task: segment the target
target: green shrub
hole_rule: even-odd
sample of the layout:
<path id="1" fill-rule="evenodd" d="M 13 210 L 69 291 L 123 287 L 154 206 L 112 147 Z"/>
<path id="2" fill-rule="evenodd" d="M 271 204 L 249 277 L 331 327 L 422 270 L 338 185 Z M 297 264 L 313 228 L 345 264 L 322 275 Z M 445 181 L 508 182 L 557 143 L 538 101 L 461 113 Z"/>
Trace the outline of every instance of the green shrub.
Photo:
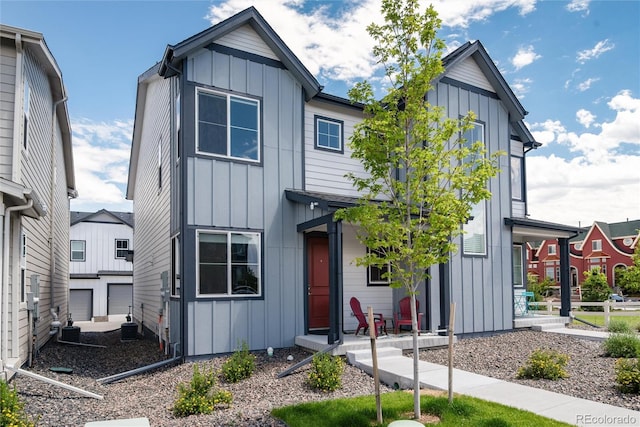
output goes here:
<path id="1" fill-rule="evenodd" d="M 631 327 L 628 323 L 621 319 L 611 319 L 608 328 L 607 327 L 608 332 L 615 333 L 629 333 L 633 332 Z"/>
<path id="2" fill-rule="evenodd" d="M 619 390 L 623 393 L 633 393 L 638 394 L 640 391 L 640 360 L 636 359 L 627 359 L 621 358 L 616 361 L 614 369 L 615 369 L 616 381 Z"/>
<path id="3" fill-rule="evenodd" d="M 232 395 L 229 391 L 216 389 L 216 375 L 212 369 L 208 371 L 205 369 L 201 373 L 197 365 L 194 365 L 194 374 L 189 384 L 178 384 L 178 391 L 179 395 L 174 404 L 173 411 L 174 416 L 179 417 L 183 417 L 196 414 L 211 414 L 216 407 L 230 404 L 232 400 Z"/>
<path id="4" fill-rule="evenodd" d="M 553 350 L 536 349 L 531 355 L 527 363 L 518 369 L 517 374 L 517 378 L 544 379 L 555 380 L 568 377 L 568 375 L 565 369 L 570 357 Z"/>
<path id="5" fill-rule="evenodd" d="M 250 377 L 254 373 L 256 356 L 250 353 L 246 342 L 243 342 L 238 350 L 236 350 L 233 354 L 222 366 L 222 372 L 224 379 L 228 382 L 235 383 Z"/>
<path id="6" fill-rule="evenodd" d="M 311 371 L 308 377 L 308 382 L 311 387 L 315 389 L 327 392 L 334 391 L 341 387 L 341 378 L 344 367 L 342 359 L 340 357 L 334 356 L 324 353 L 318 353 L 313 357 Z"/>
<path id="7" fill-rule="evenodd" d="M 0 426 L 25 427 L 31 427 L 35 426 L 37 421 L 32 421 L 24 410 L 24 404 L 20 399 L 15 388 L 11 389 L 7 383 L 0 380 Z"/>
<path id="8" fill-rule="evenodd" d="M 640 338 L 633 334 L 629 333 L 613 333 L 604 341 L 602 345 L 606 356 L 620 358 L 618 357 L 629 358 L 635 358 L 639 354 L 640 346 Z"/>
<path id="9" fill-rule="evenodd" d="M 585 302 L 601 302 L 606 301 L 611 293 L 611 289 L 608 284 L 606 275 L 602 273 L 598 267 L 590 271 L 585 271 L 584 274 L 585 279 L 582 284 L 582 300 Z M 594 306 L 586 306 L 581 308 L 585 311 L 603 311 L 604 307 Z"/>

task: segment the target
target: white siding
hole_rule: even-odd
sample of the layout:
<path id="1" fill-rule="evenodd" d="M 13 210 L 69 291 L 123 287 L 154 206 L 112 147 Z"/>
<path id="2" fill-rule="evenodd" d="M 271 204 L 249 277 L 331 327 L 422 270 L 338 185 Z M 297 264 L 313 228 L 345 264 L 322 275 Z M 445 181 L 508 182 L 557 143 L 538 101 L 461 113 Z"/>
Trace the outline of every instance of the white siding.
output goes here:
<path id="1" fill-rule="evenodd" d="M 310 101 L 305 107 L 304 151 L 305 189 L 307 190 L 346 196 L 358 196 L 359 194 L 350 181 L 344 176 L 351 171 L 360 177 L 365 174 L 362 164 L 358 160 L 350 158 L 352 151 L 349 147 L 349 140 L 353 132 L 353 128 L 362 118 L 362 114 L 356 110 L 316 101 Z M 315 149 L 315 115 L 343 121 L 344 144 L 344 153 L 331 152 L 324 150 Z"/>
<path id="2" fill-rule="evenodd" d="M 356 265 L 355 258 L 365 256 L 365 248 L 358 241 L 356 237 L 355 226 L 346 222 L 343 226 L 343 280 L 343 329 L 347 331 L 354 331 L 357 327 L 358 323 L 351 311 L 350 304 L 351 297 L 356 297 L 360 301 L 362 309 L 366 313 L 368 305 L 372 307 L 375 313 L 382 313 L 387 322 L 388 331 L 392 329 L 393 309 L 392 289 L 387 286 L 367 286 L 367 274 L 366 267 Z"/>
<path id="3" fill-rule="evenodd" d="M 102 271 L 116 271 L 129 272 L 133 271 L 133 267 L 132 263 L 125 260 L 115 258 L 115 239 L 127 239 L 129 242 L 129 249 L 133 251 L 133 231 L 131 227 L 125 224 L 119 223 L 112 223 L 80 222 L 72 226 L 70 240 L 78 240 L 85 241 L 85 262 L 71 262 L 70 274 L 95 273 Z"/>
<path id="4" fill-rule="evenodd" d="M 221 45 L 244 51 L 272 59 L 278 60 L 279 59 L 259 35 L 249 25 L 245 25 L 234 30 L 233 32 L 226 35 L 215 41 L 215 43 Z"/>
<path id="5" fill-rule="evenodd" d="M 458 64 L 453 68 L 447 71 L 447 77 L 469 84 L 473 86 L 493 92 L 495 92 L 495 90 L 475 61 L 472 57 L 468 57 L 459 64 Z"/>
<path id="6" fill-rule="evenodd" d="M 134 299 L 133 316 L 138 323 L 155 332 L 158 325 L 158 311 L 162 306 L 160 295 L 161 273 L 170 269 L 170 246 L 169 153 L 170 119 L 170 80 L 155 77 L 149 83 L 145 100 L 144 118 L 136 118 L 143 121 L 140 151 L 138 160 L 134 202 L 134 214 L 136 221 L 134 236 L 136 246 L 134 264 Z M 162 140 L 162 187 L 158 185 L 158 142 Z"/>

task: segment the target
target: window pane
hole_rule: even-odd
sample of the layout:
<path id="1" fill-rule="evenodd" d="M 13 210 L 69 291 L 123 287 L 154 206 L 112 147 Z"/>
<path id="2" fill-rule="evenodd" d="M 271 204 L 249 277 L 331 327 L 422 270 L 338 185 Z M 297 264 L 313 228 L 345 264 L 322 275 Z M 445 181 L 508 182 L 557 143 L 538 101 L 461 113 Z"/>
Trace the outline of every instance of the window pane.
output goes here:
<path id="1" fill-rule="evenodd" d="M 222 263 L 226 264 L 227 260 L 227 234 L 219 234 L 199 233 L 199 263 Z"/>
<path id="2" fill-rule="evenodd" d="M 341 141 L 341 125 L 338 123 L 317 119 L 317 128 L 316 143 L 318 147 L 323 147 L 337 150 L 341 150 L 342 146 Z"/>
<path id="3" fill-rule="evenodd" d="M 513 268 L 514 286 L 523 286 L 523 273 L 522 250 L 522 246 L 514 246 L 512 251 L 513 263 Z"/>
<path id="4" fill-rule="evenodd" d="M 463 228 L 466 234 L 463 235 L 463 251 L 465 254 L 486 255 L 486 238 L 485 205 L 484 201 L 480 203 L 474 206 L 471 212 L 473 219 L 468 222 Z"/>
<path id="5" fill-rule="evenodd" d="M 198 150 L 214 154 L 227 155 L 227 114 L 226 97 L 203 93 L 199 93 L 198 98 Z"/>
<path id="6" fill-rule="evenodd" d="M 227 285 L 227 268 L 226 264 L 219 265 L 205 264 L 200 263 L 199 280 L 199 294 L 228 294 Z"/>
<path id="7" fill-rule="evenodd" d="M 254 101 L 239 99 L 235 98 L 231 98 L 230 104 L 231 112 L 231 118 L 230 123 L 232 127 L 237 127 L 257 131 L 258 127 L 258 103 Z"/>
<path id="8" fill-rule="evenodd" d="M 232 263 L 246 263 L 257 264 L 259 261 L 258 251 L 259 253 L 259 236 L 255 234 L 231 234 L 232 252 Z"/>
<path id="9" fill-rule="evenodd" d="M 511 157 L 511 178 L 512 198 L 516 200 L 522 200 L 522 158 L 518 157 Z"/>
<path id="10" fill-rule="evenodd" d="M 232 294 L 259 294 L 259 279 L 260 277 L 258 265 L 232 265 Z"/>
<path id="11" fill-rule="evenodd" d="M 258 160 L 258 135 L 257 131 L 235 128 L 231 128 L 231 151 L 230 155 L 233 157 L 249 159 L 254 160 Z"/>

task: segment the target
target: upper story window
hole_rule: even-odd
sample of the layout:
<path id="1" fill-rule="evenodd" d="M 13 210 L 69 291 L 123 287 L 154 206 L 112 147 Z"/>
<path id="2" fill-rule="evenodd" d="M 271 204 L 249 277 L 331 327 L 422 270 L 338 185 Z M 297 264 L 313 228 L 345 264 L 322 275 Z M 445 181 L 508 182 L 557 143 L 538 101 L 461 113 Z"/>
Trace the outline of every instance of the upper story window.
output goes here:
<path id="1" fill-rule="evenodd" d="M 26 149 L 28 148 L 28 133 L 30 114 L 30 88 L 29 83 L 25 77 L 24 81 L 23 108 L 24 123 L 23 128 L 23 148 Z"/>
<path id="2" fill-rule="evenodd" d="M 602 241 L 600 240 L 593 240 L 592 243 L 592 251 L 602 251 Z"/>
<path id="3" fill-rule="evenodd" d="M 86 260 L 85 241 L 79 240 L 72 240 L 70 244 L 71 251 L 70 258 L 71 262 L 83 262 Z"/>
<path id="4" fill-rule="evenodd" d="M 129 248 L 129 240 L 127 239 L 116 239 L 115 242 L 115 258 L 118 259 L 126 259 L 127 257 L 128 252 Z"/>
<path id="5" fill-rule="evenodd" d="M 221 232 L 199 231 L 197 234 L 198 296 L 226 297 L 231 296 L 261 296 L 261 234 L 252 232 Z"/>
<path id="6" fill-rule="evenodd" d="M 212 91 L 198 88 L 196 100 L 197 130 L 197 152 L 199 153 L 255 162 L 260 162 L 260 103 L 256 100 Z"/>
<path id="7" fill-rule="evenodd" d="M 523 200 L 523 193 L 524 195 L 523 186 L 523 158 L 521 157 L 511 156 L 511 180 L 512 200 Z"/>
<path id="8" fill-rule="evenodd" d="M 550 244 L 548 247 L 548 254 L 551 255 L 555 255 L 556 253 L 556 245 L 554 244 Z"/>
<path id="9" fill-rule="evenodd" d="M 323 149 L 342 153 L 344 152 L 343 141 L 343 122 L 338 120 L 328 118 L 319 116 L 315 116 L 315 149 Z"/>
<path id="10" fill-rule="evenodd" d="M 484 200 L 472 207 L 471 218 L 463 227 L 465 233 L 463 236 L 463 254 L 468 255 L 478 255 L 483 256 L 487 254 L 486 209 L 486 204 Z M 468 147 L 479 141 L 485 146 L 484 127 L 483 123 L 473 122 L 473 127 L 465 132 L 462 137 L 464 140 L 463 144 Z M 471 156 L 463 161 L 473 161 Z"/>

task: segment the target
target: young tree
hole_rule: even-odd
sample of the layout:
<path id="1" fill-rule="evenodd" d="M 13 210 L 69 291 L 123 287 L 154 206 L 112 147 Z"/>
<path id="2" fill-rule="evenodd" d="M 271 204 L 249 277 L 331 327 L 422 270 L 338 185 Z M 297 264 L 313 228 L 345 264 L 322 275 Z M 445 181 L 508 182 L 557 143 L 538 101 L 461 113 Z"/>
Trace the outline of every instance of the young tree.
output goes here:
<path id="1" fill-rule="evenodd" d="M 461 225 L 469 220 L 472 207 L 491 196 L 486 181 L 498 174 L 497 157 L 502 153 L 486 154 L 482 142 L 464 141 L 462 134 L 472 127 L 473 112 L 460 119 L 446 118 L 444 109 L 427 103 L 427 93 L 433 88 L 432 81 L 444 71 L 441 58 L 445 43 L 436 37 L 441 22 L 432 6 L 420 15 L 417 0 L 382 0 L 382 13 L 386 22 L 381 25 L 372 24 L 366 29 L 376 42 L 373 52 L 383 66 L 388 83 L 388 93 L 381 99 L 376 99 L 372 85 L 366 81 L 358 83 L 349 91 L 351 101 L 364 104 L 364 120 L 356 127 L 350 140 L 353 156 L 362 162 L 368 176 L 347 175 L 363 196 L 358 205 L 337 213 L 336 217 L 359 225 L 358 239 L 371 250 L 356 262 L 360 265 L 392 266 L 388 273 L 392 287 L 404 288 L 411 299 L 414 370 L 414 410 L 416 419 L 420 416 L 418 369 L 419 356 L 417 319 L 415 301 L 418 286 L 427 279 L 429 267 L 446 261 L 457 248 L 453 239 L 461 234 Z"/>
<path id="2" fill-rule="evenodd" d="M 616 284 L 622 288 L 627 293 L 636 293 L 640 292 L 640 245 L 637 245 L 632 258 L 633 264 L 620 272 L 619 276 L 617 276 Z"/>
<path id="3" fill-rule="evenodd" d="M 612 291 L 607 281 L 607 278 L 605 274 L 601 272 L 600 267 L 597 267 L 591 270 L 583 272 L 584 276 L 584 280 L 582 284 L 582 300 L 585 302 L 602 302 L 607 300 Z M 593 306 L 586 306 L 582 308 L 586 311 L 603 311 L 603 307 Z"/>

